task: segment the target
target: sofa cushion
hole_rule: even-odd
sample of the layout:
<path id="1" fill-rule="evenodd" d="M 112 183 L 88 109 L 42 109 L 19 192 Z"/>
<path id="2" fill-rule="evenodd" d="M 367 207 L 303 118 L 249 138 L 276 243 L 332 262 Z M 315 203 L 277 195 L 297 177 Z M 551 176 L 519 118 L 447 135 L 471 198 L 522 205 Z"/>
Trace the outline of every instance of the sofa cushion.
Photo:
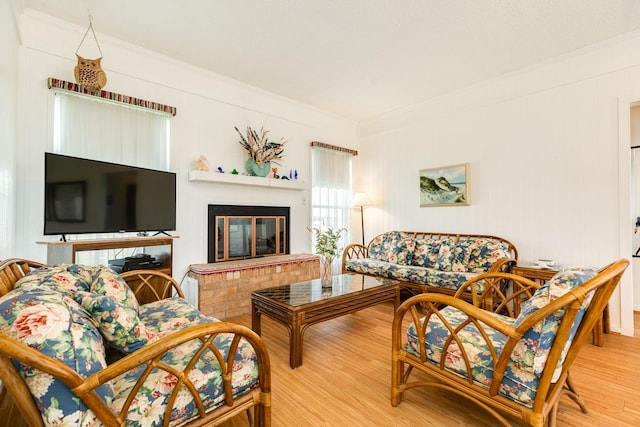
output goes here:
<path id="1" fill-rule="evenodd" d="M 88 292 L 78 292 L 76 299 L 98 324 L 100 331 L 107 342 L 109 344 L 119 351 L 126 354 L 133 352 L 156 340 L 157 334 L 149 330 L 138 316 L 137 312 L 132 308 L 120 303 L 111 297 Z"/>
<path id="2" fill-rule="evenodd" d="M 557 330 L 567 309 L 565 308 L 555 312 L 539 322 L 532 328 L 527 331 L 514 350 L 511 358 L 517 362 L 522 369 L 533 373 L 540 377 L 545 364 Z M 521 305 L 521 312 L 514 322 L 514 327 L 518 327 L 528 316 L 592 278 L 598 273 L 594 269 L 583 267 L 573 267 L 559 272 L 536 291 L 533 296 Z M 563 361 L 570 345 L 593 294 L 589 294 L 585 299 L 574 321 L 574 325 L 568 337 L 563 353 L 560 358 L 554 374 L 554 382 L 560 374 Z"/>
<path id="3" fill-rule="evenodd" d="M 454 257 L 454 253 L 453 253 L 455 246 L 453 239 L 448 238 L 440 241 L 440 245 L 438 255 L 436 260 L 435 269 L 445 272 L 448 271 L 452 271 L 452 265 Z"/>
<path id="4" fill-rule="evenodd" d="M 351 272 L 387 278 L 393 277 L 393 271 L 399 267 L 399 265 L 376 259 L 366 258 L 354 259 L 346 260 L 345 265 L 345 269 L 347 272 Z"/>
<path id="5" fill-rule="evenodd" d="M 414 251 L 411 264 L 415 266 L 430 268 L 434 268 L 437 260 L 441 242 L 433 239 L 416 239 Z"/>
<path id="6" fill-rule="evenodd" d="M 63 292 L 68 296 L 73 298 L 76 291 L 89 291 L 93 278 L 93 267 L 73 264 L 61 264 L 53 266 L 46 266 L 33 270 L 15 283 L 14 288 L 46 288 L 54 291 Z"/>
<path id="7" fill-rule="evenodd" d="M 415 240 L 410 236 L 398 231 L 390 231 L 376 237 L 370 243 L 368 251 L 368 257 L 371 258 L 398 264 L 406 265 L 410 265 L 415 247 Z"/>
<path id="8" fill-rule="evenodd" d="M 451 271 L 458 272 L 463 272 L 470 271 L 468 267 L 471 254 L 477 246 L 477 241 L 474 239 L 469 239 L 461 238 L 458 242 L 456 242 L 452 248 Z"/>
<path id="9" fill-rule="evenodd" d="M 346 260 L 345 265 L 346 272 L 352 272 L 420 284 L 445 289 L 458 290 L 465 282 L 478 275 L 478 273 L 464 272 L 446 272 L 422 267 L 401 265 L 391 263 L 383 261 L 366 258 L 364 259 L 356 259 Z M 479 292 L 483 290 L 481 282 L 478 282 Z"/>
<path id="10" fill-rule="evenodd" d="M 483 387 L 488 388 L 493 378 L 494 364 L 491 354 L 491 349 L 483 338 L 476 325 L 472 323 L 463 327 L 457 335 L 460 339 L 465 352 L 468 356 L 474 383 Z M 510 399 L 531 407 L 537 391 L 539 380 L 535 375 L 521 371 L 514 362 L 510 361 L 507 367 L 499 389 L 500 394 Z M 450 334 L 442 321 L 433 313 L 426 326 L 425 335 L 425 348 L 427 360 L 435 365 L 439 365 L 443 351 Z M 467 372 L 462 351 L 456 342 L 452 341 L 447 350 L 444 369 L 466 379 Z M 479 324 L 486 334 L 492 346 L 497 353 L 501 352 L 506 340 L 506 336 L 481 322 Z M 439 312 L 454 329 L 467 320 L 467 316 L 461 311 L 452 307 L 446 307 Z M 419 348 L 418 333 L 414 324 L 411 324 L 407 331 L 407 344 L 405 349 L 419 358 Z M 507 323 L 513 323 L 514 319 L 494 313 L 489 314 Z"/>
<path id="11" fill-rule="evenodd" d="M 376 236 L 371 240 L 368 246 L 368 258 L 374 259 L 383 260 L 386 252 L 384 245 L 385 239 L 387 233 L 383 233 Z"/>
<path id="12" fill-rule="evenodd" d="M 134 293 L 123 279 L 109 267 L 104 265 L 100 265 L 95 267 L 93 271 L 93 278 L 90 291 L 97 294 L 109 296 L 119 303 L 132 309 L 137 313 L 139 309 L 139 305 Z"/>
<path id="13" fill-rule="evenodd" d="M 175 296 L 170 298 L 164 299 L 141 305 L 139 313 L 140 318 L 150 332 L 157 334 L 160 338 L 168 333 L 188 327 L 193 325 L 211 322 L 212 318 L 208 317 L 203 314 L 196 308 L 180 297 Z"/>
<path id="14" fill-rule="evenodd" d="M 480 273 L 488 272 L 494 263 L 500 259 L 505 258 L 510 258 L 511 254 L 507 244 L 493 239 L 479 238 L 475 241 L 475 246 L 470 253 L 467 268 L 468 271 Z"/>
<path id="15" fill-rule="evenodd" d="M 176 405 L 170 415 L 172 425 L 179 425 L 197 415 L 197 409 L 185 387 L 177 389 L 178 377 L 168 372 L 156 368 L 142 385 L 124 423 L 128 426 L 140 426 L 163 425 L 164 413 L 171 392 L 177 391 Z M 169 333 L 169 329 L 182 329 L 195 324 L 212 322 L 217 320 L 205 316 L 179 296 L 139 306 L 140 316 L 149 328 L 157 332 Z M 211 410 L 224 404 L 224 393 L 219 363 L 211 351 L 206 351 L 197 360 L 188 376 L 194 383 L 207 411 Z M 258 367 L 254 350 L 247 341 L 241 339 L 235 358 L 233 371 L 232 394 L 237 397 L 258 385 Z M 145 368 L 140 366 L 115 379 L 112 384 L 117 395 L 111 407 L 118 411 L 122 406 L 125 398 L 136 383 Z M 193 340 L 170 350 L 161 361 L 180 370 L 190 362 L 198 348 L 199 341 Z M 214 345 L 226 357 L 231 346 L 232 336 L 228 334 L 222 334 L 214 339 Z"/>
<path id="16" fill-rule="evenodd" d="M 63 363 L 82 376 L 87 376 L 106 368 L 105 351 L 102 338 L 92 319 L 85 310 L 64 292 L 54 291 L 47 287 L 39 289 L 30 286 L 12 290 L 0 299 L 0 332 L 5 334 Z M 43 417 L 45 425 L 62 425 L 69 422 L 75 425 L 91 425 L 96 419 L 94 415 L 69 389 L 63 382 L 41 371 L 22 364 L 15 364 L 18 370 L 25 380 Z M 109 405 L 114 395 L 110 384 L 106 384 L 95 390 Z"/>

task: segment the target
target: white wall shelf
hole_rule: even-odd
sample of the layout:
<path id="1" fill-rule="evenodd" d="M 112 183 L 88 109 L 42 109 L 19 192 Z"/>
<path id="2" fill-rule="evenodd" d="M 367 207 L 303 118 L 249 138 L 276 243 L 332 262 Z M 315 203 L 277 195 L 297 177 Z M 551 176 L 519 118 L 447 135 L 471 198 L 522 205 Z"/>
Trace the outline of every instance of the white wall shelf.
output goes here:
<path id="1" fill-rule="evenodd" d="M 194 182 L 222 183 L 242 185 L 267 187 L 296 190 L 306 190 L 310 189 L 310 184 L 299 180 L 291 180 L 262 177 L 239 175 L 206 171 L 201 171 L 193 170 L 189 172 L 189 181 Z"/>

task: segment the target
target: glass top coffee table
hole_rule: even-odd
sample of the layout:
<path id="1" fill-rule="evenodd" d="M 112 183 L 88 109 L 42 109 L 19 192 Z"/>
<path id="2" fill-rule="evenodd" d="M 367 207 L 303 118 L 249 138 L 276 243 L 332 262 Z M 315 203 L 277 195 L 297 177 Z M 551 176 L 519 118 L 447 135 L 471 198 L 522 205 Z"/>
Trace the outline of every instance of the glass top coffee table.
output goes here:
<path id="1" fill-rule="evenodd" d="M 396 308 L 399 304 L 400 298 L 399 282 L 387 279 L 383 279 L 357 274 L 344 274 L 333 276 L 332 287 L 323 288 L 319 279 L 262 289 L 252 292 L 252 328 L 259 336 L 261 332 L 261 316 L 265 315 L 283 324 L 288 328 L 290 340 L 290 368 L 296 368 L 302 364 L 303 344 L 303 335 L 306 329 L 313 324 L 328 320 L 391 300 Z"/>

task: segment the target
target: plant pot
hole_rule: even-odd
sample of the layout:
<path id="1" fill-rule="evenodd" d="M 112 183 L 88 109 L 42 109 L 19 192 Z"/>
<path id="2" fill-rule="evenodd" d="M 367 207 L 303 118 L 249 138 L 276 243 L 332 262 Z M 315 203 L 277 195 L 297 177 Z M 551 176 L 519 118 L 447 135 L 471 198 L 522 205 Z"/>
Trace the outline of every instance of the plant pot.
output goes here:
<path id="1" fill-rule="evenodd" d="M 333 256 L 320 256 L 320 274 L 321 284 L 323 288 L 328 287 L 332 287 L 333 271 L 332 273 Z"/>
<path id="2" fill-rule="evenodd" d="M 258 165 L 253 158 L 249 158 L 246 163 L 246 170 L 249 175 L 253 176 L 266 177 L 271 171 L 271 167 L 270 162 L 265 162 Z"/>

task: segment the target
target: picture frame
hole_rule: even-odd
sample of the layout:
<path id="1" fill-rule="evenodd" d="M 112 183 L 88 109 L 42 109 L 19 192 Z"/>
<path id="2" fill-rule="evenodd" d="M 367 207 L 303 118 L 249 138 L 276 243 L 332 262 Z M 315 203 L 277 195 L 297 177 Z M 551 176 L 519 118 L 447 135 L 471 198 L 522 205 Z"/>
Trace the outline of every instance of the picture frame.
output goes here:
<path id="1" fill-rule="evenodd" d="M 469 206 L 469 163 L 468 163 L 419 170 L 419 193 L 420 207 L 451 206 Z"/>

